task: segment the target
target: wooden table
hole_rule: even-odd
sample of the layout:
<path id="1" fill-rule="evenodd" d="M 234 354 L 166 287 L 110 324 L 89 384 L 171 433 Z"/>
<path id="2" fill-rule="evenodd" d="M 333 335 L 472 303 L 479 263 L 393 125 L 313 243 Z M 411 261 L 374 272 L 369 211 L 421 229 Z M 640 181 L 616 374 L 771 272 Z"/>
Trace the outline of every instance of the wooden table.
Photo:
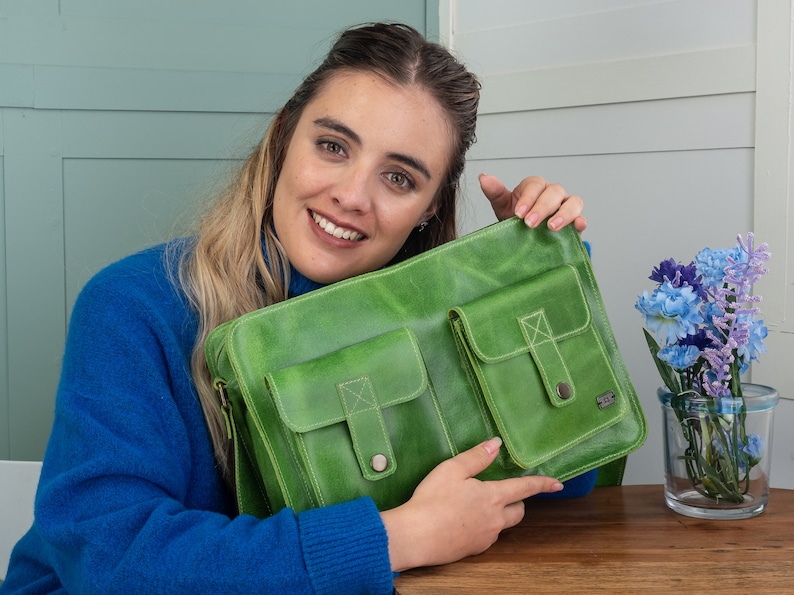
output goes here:
<path id="1" fill-rule="evenodd" d="M 756 518 L 733 521 L 706 521 L 679 515 L 665 507 L 662 485 L 596 488 L 588 497 L 568 500 L 529 500 L 523 523 L 504 532 L 494 546 L 484 553 L 449 565 L 407 571 L 395 580 L 395 585 L 400 595 L 432 594 L 583 593 L 645 593 L 794 594 L 794 490 L 772 489 L 767 509 Z"/>

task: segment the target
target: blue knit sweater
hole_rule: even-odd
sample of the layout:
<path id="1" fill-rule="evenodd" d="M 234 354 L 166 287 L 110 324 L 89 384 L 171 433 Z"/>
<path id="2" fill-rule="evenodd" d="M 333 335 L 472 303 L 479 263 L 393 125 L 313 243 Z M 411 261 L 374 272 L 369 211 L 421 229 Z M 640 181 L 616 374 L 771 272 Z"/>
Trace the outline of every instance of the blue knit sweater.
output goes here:
<path id="1" fill-rule="evenodd" d="M 135 254 L 103 270 L 82 290 L 72 313 L 52 430 L 36 499 L 34 525 L 15 548 L 0 593 L 192 594 L 207 593 L 393 593 L 386 532 L 374 503 L 368 498 L 296 514 L 288 508 L 263 521 L 247 515 L 235 516 L 234 504 L 216 471 L 211 444 L 189 370 L 189 360 L 198 325 L 183 293 L 171 282 L 164 245 Z M 591 489 L 596 476 L 592 473 L 566 484 L 564 496 L 579 496 Z M 298 278 L 291 294 L 312 290 L 313 285 Z"/>
<path id="2" fill-rule="evenodd" d="M 55 419 L 36 499 L 34 525 L 14 550 L 1 593 L 121 593 L 152 594 L 247 593 L 393 593 L 386 532 L 374 503 L 366 498 L 295 515 L 289 508 L 264 521 L 246 515 L 234 517 L 234 506 L 216 471 L 211 445 L 188 366 L 198 324 L 183 295 L 174 288 L 164 264 L 163 246 L 127 258 L 100 272 L 83 290 L 73 310 L 57 398 Z"/>

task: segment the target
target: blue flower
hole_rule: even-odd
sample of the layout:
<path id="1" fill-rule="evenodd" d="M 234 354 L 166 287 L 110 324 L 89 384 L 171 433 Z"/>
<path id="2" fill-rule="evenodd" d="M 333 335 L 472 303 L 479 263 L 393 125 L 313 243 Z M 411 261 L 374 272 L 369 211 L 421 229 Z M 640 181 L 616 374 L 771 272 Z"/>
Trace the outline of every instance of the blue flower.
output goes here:
<path id="1" fill-rule="evenodd" d="M 762 320 L 754 319 L 749 322 L 749 334 L 747 343 L 739 346 L 737 351 L 740 361 L 745 364 L 751 361 L 758 361 L 758 355 L 766 353 L 767 349 L 764 341 L 768 334 L 768 330 Z"/>
<path id="2" fill-rule="evenodd" d="M 703 284 L 717 288 L 723 285 L 725 273 L 725 268 L 730 264 L 730 260 L 737 262 L 747 259 L 747 255 L 737 246 L 730 249 L 725 249 L 713 250 L 709 248 L 705 248 L 698 253 L 695 257 L 695 263 L 697 271 L 702 277 Z"/>
<path id="3" fill-rule="evenodd" d="M 663 343 L 671 343 L 696 332 L 698 324 L 703 323 L 703 318 L 699 310 L 701 300 L 690 286 L 674 287 L 667 280 L 649 296 L 647 290 L 639 297 L 634 307 L 646 317 L 646 325 L 649 330 L 657 335 Z"/>
<path id="4" fill-rule="evenodd" d="M 703 316 L 705 322 L 713 331 L 717 329 L 714 325 L 714 319 L 724 316 L 724 313 L 717 303 L 711 301 L 703 303 Z"/>
<path id="5" fill-rule="evenodd" d="M 724 416 L 727 415 L 731 415 L 739 413 L 743 407 L 743 400 L 730 395 L 727 396 L 714 397 L 714 410 L 716 414 Z"/>
<path id="6" fill-rule="evenodd" d="M 658 352 L 657 357 L 673 368 L 681 371 L 687 369 L 696 362 L 701 353 L 700 349 L 694 345 L 671 344 L 663 348 Z"/>
<path id="7" fill-rule="evenodd" d="M 748 455 L 751 459 L 760 460 L 765 448 L 765 442 L 763 438 L 757 434 L 749 434 L 747 437 L 747 443 L 741 446 L 741 450 Z"/>

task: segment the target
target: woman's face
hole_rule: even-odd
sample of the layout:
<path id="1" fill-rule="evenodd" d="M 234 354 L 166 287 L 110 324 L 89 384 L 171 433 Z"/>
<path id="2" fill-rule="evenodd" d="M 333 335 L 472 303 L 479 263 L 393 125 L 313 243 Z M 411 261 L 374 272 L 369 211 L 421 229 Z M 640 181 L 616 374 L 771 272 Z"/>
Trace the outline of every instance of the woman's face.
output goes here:
<path id="1" fill-rule="evenodd" d="M 435 196 L 446 173 L 451 153 L 450 133 L 444 114 L 434 98 L 422 89 L 392 85 L 374 74 L 351 72 L 334 75 L 312 101 L 305 106 L 287 150 L 281 173 L 275 188 L 273 214 L 276 233 L 294 267 L 308 278 L 321 283 L 329 283 L 381 268 L 395 256 L 413 228 L 433 215 Z"/>

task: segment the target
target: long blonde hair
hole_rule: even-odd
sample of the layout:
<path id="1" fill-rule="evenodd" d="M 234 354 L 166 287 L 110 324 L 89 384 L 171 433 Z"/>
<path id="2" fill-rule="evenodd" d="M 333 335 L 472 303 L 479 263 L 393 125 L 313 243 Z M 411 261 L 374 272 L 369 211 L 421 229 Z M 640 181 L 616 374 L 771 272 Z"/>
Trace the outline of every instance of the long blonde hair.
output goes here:
<path id="1" fill-rule="evenodd" d="M 249 312 L 287 299 L 290 277 L 289 262 L 272 228 L 273 195 L 289 142 L 304 108 L 336 73 L 344 71 L 374 72 L 395 84 L 422 88 L 435 97 L 445 112 L 453 131 L 453 148 L 447 174 L 436 197 L 436 213 L 425 230 L 412 232 L 393 262 L 402 260 L 453 239 L 456 235 L 456 201 L 466 153 L 475 140 L 475 128 L 480 84 L 444 47 L 427 41 L 414 29 L 406 25 L 378 23 L 349 29 L 341 34 L 320 66 L 306 78 L 283 108 L 277 112 L 265 136 L 246 161 L 235 178 L 200 222 L 192 249 L 186 252 L 180 264 L 180 282 L 198 316 L 198 332 L 191 359 L 191 370 L 207 423 L 221 474 L 227 482 L 232 479 L 230 442 L 204 355 L 204 343 L 209 333 L 219 325 Z"/>

